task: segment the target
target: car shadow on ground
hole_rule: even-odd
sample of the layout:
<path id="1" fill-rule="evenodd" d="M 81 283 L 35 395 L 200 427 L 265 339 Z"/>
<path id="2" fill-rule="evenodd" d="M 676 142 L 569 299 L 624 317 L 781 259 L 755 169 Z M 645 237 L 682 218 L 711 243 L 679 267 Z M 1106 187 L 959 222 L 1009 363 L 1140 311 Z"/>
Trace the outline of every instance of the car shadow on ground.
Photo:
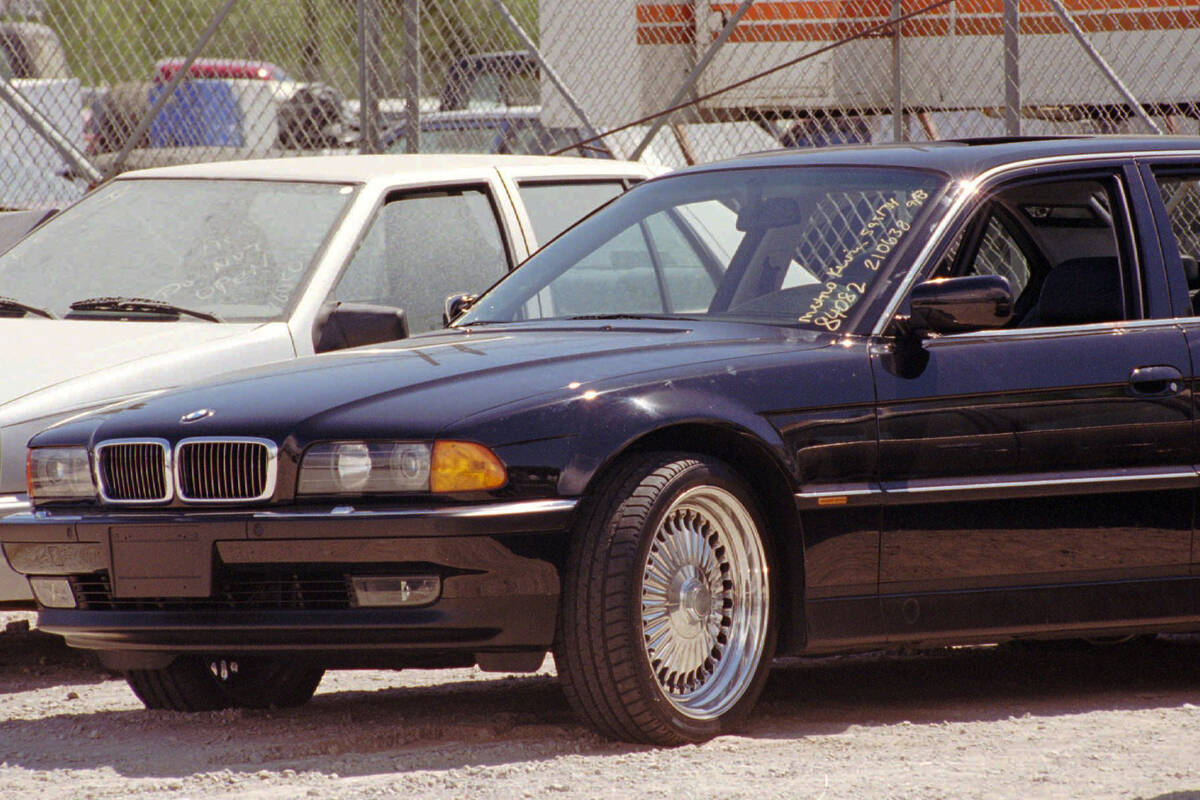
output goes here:
<path id="1" fill-rule="evenodd" d="M 206 772 L 309 771 L 351 776 L 537 762 L 575 753 L 606 755 L 638 752 L 649 748 L 607 741 L 579 721 L 570 710 L 556 678 L 543 675 L 403 686 L 404 672 L 374 691 L 321 690 L 309 705 L 296 709 L 185 714 L 135 709 L 132 694 L 123 709 L 73 714 L 65 701 L 61 713 L 0 721 L 0 761 L 31 770 L 109 768 L 126 777 L 181 777 Z M 1099 648 L 1080 643 L 1015 645 L 782 661 L 771 675 L 757 709 L 736 734 L 749 738 L 796 739 L 836 734 L 852 726 L 992 721 L 1025 715 L 1052 716 L 1093 711 L 1168 708 L 1200 703 L 1200 639 L 1162 638 Z M 112 680 L 99 672 L 96 680 Z"/>
<path id="2" fill-rule="evenodd" d="M 1026 714 L 1048 716 L 1102 710 L 1128 710 L 1175 706 L 1182 702 L 1200 703 L 1200 638 L 1177 636 L 1094 643 L 1079 641 L 1016 642 L 1003 645 L 830 657 L 826 659 L 781 659 L 773 671 L 753 716 L 744 725 L 748 736 L 791 736 L 840 731 L 848 725 L 993 721 Z"/>
<path id="3" fill-rule="evenodd" d="M 9 622 L 0 629 L 0 695 L 52 686 L 64 683 L 98 683 L 108 677 L 100 667 L 97 658 L 90 652 L 69 648 L 61 638 L 34 629 L 24 620 Z"/>

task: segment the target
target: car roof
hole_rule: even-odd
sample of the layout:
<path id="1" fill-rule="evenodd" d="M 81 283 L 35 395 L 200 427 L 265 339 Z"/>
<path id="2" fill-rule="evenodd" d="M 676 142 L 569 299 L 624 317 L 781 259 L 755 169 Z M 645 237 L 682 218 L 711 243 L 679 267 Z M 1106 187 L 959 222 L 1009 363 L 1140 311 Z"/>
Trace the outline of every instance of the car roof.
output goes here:
<path id="1" fill-rule="evenodd" d="M 539 119 L 541 115 L 541 106 L 497 106 L 495 107 L 480 107 L 423 113 L 420 118 L 423 125 L 428 122 L 444 122 L 448 121 L 468 123 L 483 121 L 488 123 L 505 121 L 510 119 L 533 120 Z"/>
<path id="2" fill-rule="evenodd" d="M 414 154 L 383 155 L 347 155 L 275 158 L 191 164 L 131 171 L 120 175 L 117 180 L 145 178 L 186 178 L 315 181 L 349 183 L 364 183 L 376 179 L 392 177 L 436 179 L 440 176 L 465 171 L 484 171 L 495 168 L 536 168 L 567 174 L 649 175 L 655 173 L 652 167 L 632 162 L 555 156 Z"/>
<path id="3" fill-rule="evenodd" d="M 1001 137 L 898 144 L 792 149 L 757 153 L 690 168 L 683 172 L 746 167 L 768 167 L 814 165 L 888 166 L 933 169 L 945 172 L 957 178 L 969 178 L 994 168 L 1021 161 L 1045 158 L 1144 152 L 1195 151 L 1200 157 L 1200 138 L 1177 136 L 1097 136 L 1033 137 Z"/>

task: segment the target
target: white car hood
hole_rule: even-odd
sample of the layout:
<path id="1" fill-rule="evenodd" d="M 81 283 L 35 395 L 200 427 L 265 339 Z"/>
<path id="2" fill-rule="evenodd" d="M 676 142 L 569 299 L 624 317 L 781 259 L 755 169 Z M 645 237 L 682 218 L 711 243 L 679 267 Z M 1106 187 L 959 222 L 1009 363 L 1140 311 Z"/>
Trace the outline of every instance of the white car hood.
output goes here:
<path id="1" fill-rule="evenodd" d="M 70 321 L 21 318 L 0 320 L 0 342 L 5 343 L 0 358 L 0 408 L 26 395 L 71 379 L 107 370 L 130 361 L 172 350 L 187 348 L 245 333 L 250 326 L 183 322 Z"/>
<path id="2" fill-rule="evenodd" d="M 286 322 L 254 323 L 76 321 L 21 318 L 0 320 L 0 478 L 0 495 L 24 491 L 23 452 L 28 437 L 65 417 L 121 399 L 200 380 L 241 368 L 293 357 L 297 354 Z"/>

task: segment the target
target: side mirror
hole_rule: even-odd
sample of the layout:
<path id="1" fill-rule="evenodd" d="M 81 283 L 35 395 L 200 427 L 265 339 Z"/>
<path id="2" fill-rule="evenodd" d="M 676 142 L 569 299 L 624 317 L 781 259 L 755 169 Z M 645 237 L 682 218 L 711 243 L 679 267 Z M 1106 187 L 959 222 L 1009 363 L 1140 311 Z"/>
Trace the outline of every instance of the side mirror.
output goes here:
<path id="1" fill-rule="evenodd" d="M 445 300 L 442 320 L 444 327 L 448 327 L 456 318 L 470 308 L 473 303 L 478 299 L 478 295 L 472 294 L 461 293 L 448 296 Z"/>
<path id="2" fill-rule="evenodd" d="M 1013 309 L 1013 296 L 1007 279 L 994 275 L 976 275 L 932 280 L 916 285 L 910 297 L 910 315 L 905 326 L 912 333 L 953 333 L 1002 327 L 1011 320 Z"/>
<path id="3" fill-rule="evenodd" d="M 314 351 L 318 353 L 407 338 L 408 329 L 405 311 L 395 307 L 353 303 L 332 302 L 325 304 L 317 318 L 313 330 Z"/>

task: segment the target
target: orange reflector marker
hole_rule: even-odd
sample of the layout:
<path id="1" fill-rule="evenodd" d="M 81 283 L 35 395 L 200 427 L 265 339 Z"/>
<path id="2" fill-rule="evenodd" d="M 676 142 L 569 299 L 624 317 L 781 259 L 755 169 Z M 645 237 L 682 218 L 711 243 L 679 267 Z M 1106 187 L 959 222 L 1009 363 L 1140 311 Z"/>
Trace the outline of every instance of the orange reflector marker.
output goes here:
<path id="1" fill-rule="evenodd" d="M 495 489 L 504 485 L 507 479 L 506 470 L 496 455 L 484 446 L 468 442 L 450 441 L 434 441 L 431 460 L 430 488 L 432 492 L 463 492 Z"/>
<path id="2" fill-rule="evenodd" d="M 837 506 L 846 505 L 848 501 L 847 496 L 833 496 L 829 497 L 821 497 L 817 499 L 818 506 Z"/>

